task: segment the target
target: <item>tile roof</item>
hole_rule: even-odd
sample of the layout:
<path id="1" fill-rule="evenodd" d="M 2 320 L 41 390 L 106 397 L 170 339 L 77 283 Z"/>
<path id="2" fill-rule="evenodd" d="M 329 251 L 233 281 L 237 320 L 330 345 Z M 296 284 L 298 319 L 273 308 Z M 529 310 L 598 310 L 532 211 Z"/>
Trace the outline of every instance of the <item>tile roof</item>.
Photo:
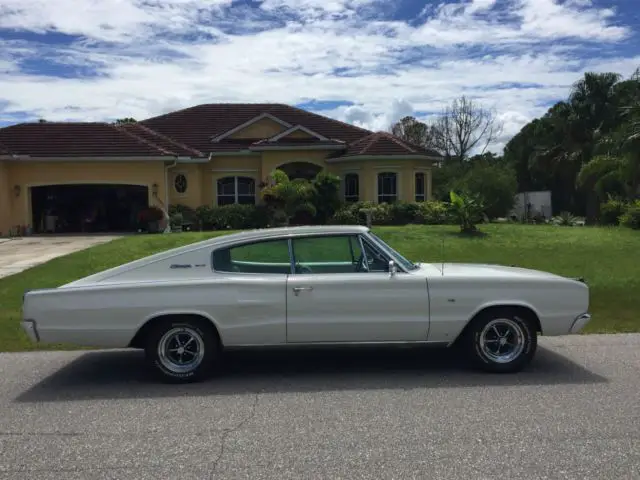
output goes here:
<path id="1" fill-rule="evenodd" d="M 139 123 L 131 123 L 127 124 L 124 124 L 117 127 L 146 141 L 165 150 L 173 155 L 190 156 L 195 156 L 202 157 L 206 156 L 203 152 L 185 145 L 155 131 Z"/>
<path id="2" fill-rule="evenodd" d="M 298 108 L 282 104 L 204 104 L 155 117 L 137 123 L 118 125 L 101 122 L 63 122 L 23 123 L 0 129 L 0 153 L 49 157 L 105 156 L 176 156 L 205 157 L 211 152 L 221 154 L 270 146 L 342 146 L 346 149 L 336 152 L 332 157 L 367 155 L 371 156 L 416 155 L 440 156 L 437 152 L 406 142 L 386 132 L 374 132 Z M 248 139 L 236 139 L 224 138 L 213 143 L 212 139 L 263 114 L 268 114 L 294 126 L 301 126 L 325 138 L 297 138 L 286 135 L 276 140 L 258 138 Z"/>
<path id="3" fill-rule="evenodd" d="M 175 140 L 204 152 L 229 150 L 230 139 L 215 143 L 211 141 L 212 137 L 226 132 L 264 113 L 268 113 L 292 125 L 302 125 L 330 139 L 336 139 L 349 143 L 360 139 L 372 133 L 371 131 L 317 114 L 284 104 L 205 104 L 192 107 L 144 120 L 140 123 Z M 239 148 L 243 148 L 242 142 L 238 142 Z M 253 139 L 257 141 L 262 139 Z"/>
<path id="4" fill-rule="evenodd" d="M 8 148 L 6 148 L 1 142 L 0 145 L 0 155 L 8 155 L 11 153 Z"/>
<path id="5" fill-rule="evenodd" d="M 0 129 L 0 142 L 15 154 L 47 157 L 106 156 L 153 156 L 176 155 L 167 150 L 151 143 L 116 126 L 106 123 L 80 123 L 44 122 L 42 123 L 24 123 L 11 126 Z"/>
<path id="6" fill-rule="evenodd" d="M 373 155 L 387 156 L 396 155 L 421 155 L 438 157 L 442 156 L 438 152 L 418 146 L 402 140 L 389 133 L 380 131 L 373 133 L 350 144 L 346 152 L 340 155 L 342 157 L 352 156 Z"/>

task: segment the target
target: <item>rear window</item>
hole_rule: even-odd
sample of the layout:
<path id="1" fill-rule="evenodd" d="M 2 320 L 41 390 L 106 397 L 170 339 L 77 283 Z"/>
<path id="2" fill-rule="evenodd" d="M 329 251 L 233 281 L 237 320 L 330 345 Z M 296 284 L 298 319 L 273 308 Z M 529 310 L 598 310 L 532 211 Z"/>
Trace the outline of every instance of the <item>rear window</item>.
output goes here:
<path id="1" fill-rule="evenodd" d="M 222 272 L 269 274 L 286 274 L 291 272 L 288 242 L 287 240 L 279 239 L 280 240 L 263 241 L 246 244 L 228 248 L 218 249 L 213 252 L 213 266 L 214 270 Z"/>

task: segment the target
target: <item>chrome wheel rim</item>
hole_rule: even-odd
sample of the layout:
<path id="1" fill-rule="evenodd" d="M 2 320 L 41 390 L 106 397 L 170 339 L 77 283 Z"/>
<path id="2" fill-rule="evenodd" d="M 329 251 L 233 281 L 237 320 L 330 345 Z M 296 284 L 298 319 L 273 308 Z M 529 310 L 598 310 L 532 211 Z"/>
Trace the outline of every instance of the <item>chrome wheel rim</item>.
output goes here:
<path id="1" fill-rule="evenodd" d="M 160 363 L 168 370 L 174 373 L 181 374 L 190 372 L 197 368 L 202 361 L 205 351 L 204 341 L 201 335 L 194 329 L 187 327 L 172 328 L 164 334 L 158 343 L 158 355 Z"/>
<path id="2" fill-rule="evenodd" d="M 521 355 L 525 347 L 525 333 L 520 324 L 510 319 L 494 319 L 487 323 L 480 333 L 479 342 L 482 353 L 493 362 L 502 364 L 511 362 Z"/>

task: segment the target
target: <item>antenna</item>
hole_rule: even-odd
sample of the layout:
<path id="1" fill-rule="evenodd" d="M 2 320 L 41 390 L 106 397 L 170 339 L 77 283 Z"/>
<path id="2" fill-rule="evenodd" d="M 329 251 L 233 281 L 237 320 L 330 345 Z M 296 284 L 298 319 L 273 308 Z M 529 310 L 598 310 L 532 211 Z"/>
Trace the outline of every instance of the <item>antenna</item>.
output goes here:
<path id="1" fill-rule="evenodd" d="M 443 236 L 442 240 L 441 249 L 441 276 L 445 275 L 444 274 L 444 248 L 445 240 Z"/>

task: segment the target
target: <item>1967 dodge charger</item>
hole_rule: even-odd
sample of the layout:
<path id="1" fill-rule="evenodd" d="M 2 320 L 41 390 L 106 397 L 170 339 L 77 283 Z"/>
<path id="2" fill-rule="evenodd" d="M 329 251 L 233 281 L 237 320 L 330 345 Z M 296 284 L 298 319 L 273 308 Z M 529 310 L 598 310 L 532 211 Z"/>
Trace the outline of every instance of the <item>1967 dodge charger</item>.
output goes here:
<path id="1" fill-rule="evenodd" d="M 533 357 L 537 346 L 537 335 L 561 335 L 579 332 L 589 321 L 589 287 L 582 281 L 535 270 L 487 264 L 417 263 L 408 260 L 364 226 L 323 226 L 264 229 L 224 235 L 146 257 L 55 288 L 28 291 L 24 294 L 22 327 L 33 341 L 70 343 L 86 346 L 143 348 L 153 371 L 163 379 L 176 382 L 198 381 L 211 373 L 222 349 L 240 347 L 423 343 L 457 348 L 476 365 L 493 372 L 514 372 L 523 368 Z"/>

